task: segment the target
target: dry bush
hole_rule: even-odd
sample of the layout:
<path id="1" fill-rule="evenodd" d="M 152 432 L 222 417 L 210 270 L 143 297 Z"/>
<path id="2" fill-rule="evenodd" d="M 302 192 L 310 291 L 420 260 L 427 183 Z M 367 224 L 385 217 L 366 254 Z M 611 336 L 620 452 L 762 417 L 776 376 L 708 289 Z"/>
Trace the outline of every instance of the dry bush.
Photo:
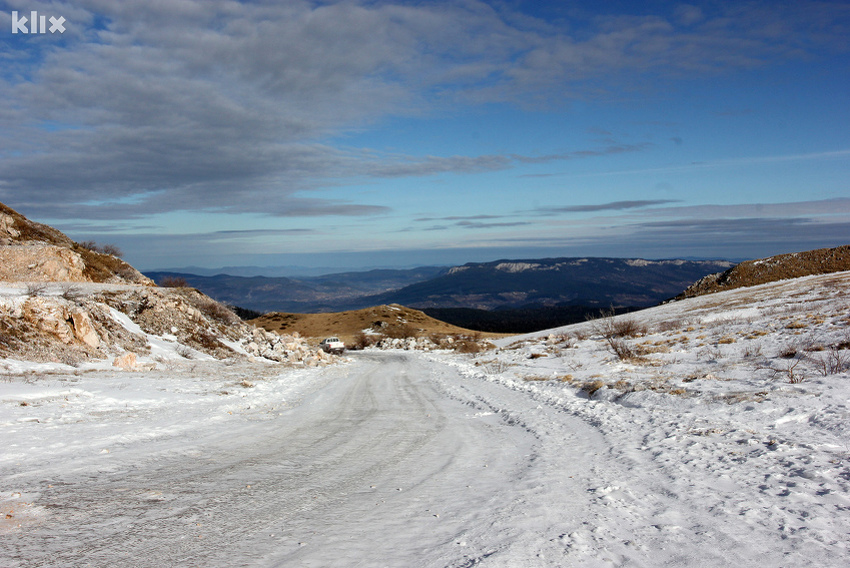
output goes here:
<path id="1" fill-rule="evenodd" d="M 470 354 L 479 353 L 485 350 L 483 346 L 477 342 L 469 340 L 458 340 L 453 345 L 454 350 L 460 353 L 465 353 Z"/>
<path id="2" fill-rule="evenodd" d="M 427 338 L 435 345 L 441 346 L 445 341 L 446 337 L 445 334 L 435 333 L 431 333 Z"/>
<path id="3" fill-rule="evenodd" d="M 199 302 L 195 305 L 203 314 L 212 320 L 227 325 L 235 325 L 241 321 L 239 317 L 232 311 L 224 305 L 211 299 Z"/>
<path id="4" fill-rule="evenodd" d="M 376 344 L 380 340 L 381 336 L 371 335 L 361 331 L 355 334 L 352 344 L 348 348 L 351 350 L 363 350 Z"/>
<path id="5" fill-rule="evenodd" d="M 682 320 L 671 320 L 667 321 L 661 322 L 656 325 L 657 332 L 662 333 L 681 329 L 684 324 Z"/>
<path id="6" fill-rule="evenodd" d="M 26 291 L 28 296 L 40 296 L 44 295 L 47 291 L 48 287 L 46 283 L 40 282 L 34 282 L 27 284 Z"/>
<path id="7" fill-rule="evenodd" d="M 647 330 L 646 326 L 637 322 L 633 317 L 627 317 L 615 318 L 615 310 L 611 308 L 612 309 L 600 311 L 600 317 L 595 319 L 591 318 L 593 332 L 602 336 L 606 339 L 610 337 L 634 337 L 647 334 Z"/>
<path id="8" fill-rule="evenodd" d="M 610 311 L 603 311 L 601 318 L 592 321 L 593 329 L 594 333 L 602 336 L 605 340 L 610 350 L 621 360 L 628 360 L 637 358 L 637 354 L 625 340 L 624 337 L 633 337 L 647 334 L 647 327 L 639 323 L 634 318 L 630 317 L 617 319 L 613 317 L 614 311 L 612 308 Z"/>
<path id="9" fill-rule="evenodd" d="M 183 345 L 179 345 L 176 349 L 176 353 L 180 356 L 186 359 L 193 359 L 193 353 L 191 349 L 187 346 Z"/>
<path id="10" fill-rule="evenodd" d="M 806 375 L 796 370 L 802 360 L 801 358 L 796 358 L 777 367 L 771 366 L 766 369 L 771 371 L 775 380 L 778 377 L 783 376 L 789 383 L 796 384 L 803 383 L 806 379 Z"/>
<path id="11" fill-rule="evenodd" d="M 65 299 L 70 301 L 74 301 L 84 296 L 83 290 L 78 286 L 71 284 L 62 284 L 62 290 L 61 297 Z"/>
<path id="12" fill-rule="evenodd" d="M 580 390 L 588 395 L 589 398 L 592 398 L 597 391 L 605 386 L 604 382 L 600 380 L 595 380 L 593 381 L 588 381 L 582 384 Z"/>
<path id="13" fill-rule="evenodd" d="M 752 342 L 748 342 L 744 347 L 742 351 L 742 357 L 747 358 L 752 358 L 756 357 L 761 356 L 762 352 L 762 347 L 761 343 Z"/>
<path id="14" fill-rule="evenodd" d="M 496 375 L 501 374 L 507 371 L 511 366 L 508 362 L 499 359 L 496 359 L 489 361 L 481 363 L 482 362 L 475 362 L 476 366 L 480 366 L 484 369 L 487 374 L 492 375 Z"/>
<path id="15" fill-rule="evenodd" d="M 105 244 L 100 247 L 100 253 L 111 255 L 119 258 L 123 256 L 123 252 L 120 248 L 115 245 L 111 244 Z"/>
<path id="16" fill-rule="evenodd" d="M 634 337 L 646 335 L 647 329 L 645 325 L 639 323 L 632 317 L 613 320 L 612 321 L 611 329 L 615 337 Z"/>
<path id="17" fill-rule="evenodd" d="M 383 334 L 390 339 L 404 339 L 418 336 L 418 330 L 414 327 L 406 323 L 388 326 L 383 330 Z"/>
<path id="18" fill-rule="evenodd" d="M 184 288 L 189 287 L 188 282 L 184 278 L 180 277 L 167 276 L 162 278 L 158 286 L 164 287 L 173 288 Z"/>
<path id="19" fill-rule="evenodd" d="M 781 358 L 786 359 L 790 359 L 796 357 L 798 352 L 798 348 L 796 344 L 789 344 L 781 349 L 778 355 Z"/>
<path id="20" fill-rule="evenodd" d="M 706 346 L 698 352 L 697 355 L 700 359 L 704 359 L 709 362 L 718 361 L 723 357 L 723 353 L 718 349 L 714 347 L 710 346 Z"/>
<path id="21" fill-rule="evenodd" d="M 479 341 L 477 336 L 473 337 L 461 336 L 454 336 L 450 347 L 457 352 L 471 354 L 484 352 L 492 348 L 492 344 L 486 343 L 486 344 Z"/>
<path id="22" fill-rule="evenodd" d="M 630 360 L 636 358 L 636 353 L 628 343 L 623 338 L 610 336 L 612 337 L 606 337 L 606 341 L 609 348 L 620 360 Z"/>
<path id="23" fill-rule="evenodd" d="M 816 369 L 824 376 L 842 373 L 850 367 L 850 358 L 847 353 L 842 351 L 838 345 L 833 345 L 823 354 L 818 357 L 811 357 Z"/>
<path id="24" fill-rule="evenodd" d="M 574 331 L 573 330 L 572 335 L 576 341 L 583 341 L 587 339 L 588 337 L 588 332 L 584 329 L 578 329 Z"/>
<path id="25" fill-rule="evenodd" d="M 112 244 L 105 244 L 101 245 L 93 241 L 82 241 L 77 244 L 81 247 L 95 253 L 111 255 L 119 258 L 124 255 L 120 248 Z"/>
<path id="26" fill-rule="evenodd" d="M 214 351 L 223 347 L 224 346 L 215 335 L 203 330 L 192 336 L 193 341 L 205 349 L 210 351 Z"/>

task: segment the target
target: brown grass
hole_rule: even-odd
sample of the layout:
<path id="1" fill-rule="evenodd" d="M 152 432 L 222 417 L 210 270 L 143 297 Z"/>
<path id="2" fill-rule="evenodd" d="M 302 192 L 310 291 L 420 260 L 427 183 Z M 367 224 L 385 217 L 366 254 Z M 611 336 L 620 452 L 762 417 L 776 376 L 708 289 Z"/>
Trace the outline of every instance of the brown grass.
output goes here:
<path id="1" fill-rule="evenodd" d="M 588 381 L 582 384 L 580 390 L 588 395 L 589 398 L 592 398 L 595 393 L 606 385 L 602 380 L 595 380 L 593 381 Z"/>
<path id="2" fill-rule="evenodd" d="M 250 321 L 258 326 L 273 332 L 288 334 L 296 332 L 305 337 L 320 339 L 329 336 L 337 336 L 348 345 L 353 345 L 364 329 L 371 329 L 381 334 L 387 335 L 392 334 L 400 337 L 429 337 L 433 340 L 448 337 L 491 338 L 507 336 L 503 334 L 480 333 L 448 324 L 430 317 L 420 311 L 396 305 L 391 306 L 384 305 L 359 310 L 331 313 L 309 314 L 279 313 L 269 313 Z"/>
<path id="3" fill-rule="evenodd" d="M 850 244 L 838 247 L 819 249 L 795 253 L 779 255 L 763 259 L 743 262 L 724 272 L 706 277 L 691 286 L 677 298 L 692 297 L 719 291 L 758 285 L 785 279 L 850 270 Z"/>

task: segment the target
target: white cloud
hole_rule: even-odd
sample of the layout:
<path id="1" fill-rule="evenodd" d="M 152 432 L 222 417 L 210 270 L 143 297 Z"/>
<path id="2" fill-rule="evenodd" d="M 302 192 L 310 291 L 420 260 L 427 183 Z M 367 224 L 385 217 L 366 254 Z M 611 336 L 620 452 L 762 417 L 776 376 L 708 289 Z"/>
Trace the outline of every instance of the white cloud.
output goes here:
<path id="1" fill-rule="evenodd" d="M 145 0 L 81 0 L 73 4 L 43 4 L 53 10 L 64 9 L 70 33 L 61 40 L 9 45 L 2 55 L 7 66 L 0 78 L 0 132 L 0 198 L 8 202 L 67 206 L 68 215 L 121 216 L 210 208 L 235 212 L 255 211 L 280 215 L 341 211 L 337 203 L 299 207 L 300 193 L 350 177 L 394 177 L 493 171 L 527 163 L 641 150 L 641 145 L 619 146 L 538 157 L 517 155 L 443 156 L 378 155 L 365 149 L 343 149 L 326 144 L 330 137 L 374 123 L 387 116 L 424 114 L 461 103 L 505 101 L 515 104 L 540 104 L 617 88 L 648 73 L 658 76 L 745 67 L 800 55 L 805 50 L 840 44 L 847 8 L 823 3 L 806 9 L 784 6 L 769 10 L 749 4 L 726 13 L 698 14 L 699 8 L 681 6 L 675 13 L 641 17 L 601 17 L 562 28 L 477 1 L 416 3 L 394 2 L 239 2 L 227 0 L 183 0 L 168 2 Z M 80 204 L 138 196 L 133 202 L 100 208 Z M 369 214 L 384 210 L 373 204 L 351 204 L 347 212 Z"/>

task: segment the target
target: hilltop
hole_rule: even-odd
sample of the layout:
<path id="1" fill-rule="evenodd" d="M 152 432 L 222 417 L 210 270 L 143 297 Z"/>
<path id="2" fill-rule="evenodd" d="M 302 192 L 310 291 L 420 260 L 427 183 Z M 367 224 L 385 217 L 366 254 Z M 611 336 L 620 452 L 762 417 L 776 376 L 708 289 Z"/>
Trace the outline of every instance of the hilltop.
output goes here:
<path id="1" fill-rule="evenodd" d="M 495 337 L 497 334 L 482 334 L 446 323 L 428 316 L 421 311 L 394 304 L 376 306 L 358 310 L 329 313 L 311 314 L 277 313 L 266 314 L 250 322 L 275 333 L 297 333 L 304 337 L 321 338 L 332 336 L 340 337 L 348 346 L 362 340 L 361 336 L 386 337 L 391 339 L 426 338 L 437 336 L 482 336 Z"/>
<path id="2" fill-rule="evenodd" d="M 838 247 L 818 249 L 808 251 L 784 254 L 743 262 L 732 267 L 725 271 L 706 276 L 687 288 L 676 299 L 688 298 L 743 287 L 748 287 L 788 279 L 850 270 L 850 244 Z"/>

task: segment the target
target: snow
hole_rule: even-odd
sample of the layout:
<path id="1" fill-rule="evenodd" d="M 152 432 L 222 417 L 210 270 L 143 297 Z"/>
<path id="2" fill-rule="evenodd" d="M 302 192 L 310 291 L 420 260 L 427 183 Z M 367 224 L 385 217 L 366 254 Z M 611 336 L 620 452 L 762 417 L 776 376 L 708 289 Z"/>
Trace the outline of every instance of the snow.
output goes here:
<path id="1" fill-rule="evenodd" d="M 495 270 L 511 273 L 516 273 L 539 269 L 542 266 L 538 263 L 509 262 L 503 262 L 495 266 Z"/>
<path id="2" fill-rule="evenodd" d="M 850 272 L 792 280 L 694 298 L 615 318 L 638 323 L 636 335 L 622 338 L 635 356 L 620 360 L 605 341 L 606 322 L 595 321 L 496 341 L 497 349 L 471 356 L 445 352 L 369 351 L 325 368 L 286 368 L 268 363 L 166 359 L 156 371 L 133 372 L 3 360 L 0 373 L 0 554 L 4 566 L 66 565 L 343 566 L 845 566 L 850 558 L 850 349 Z"/>

